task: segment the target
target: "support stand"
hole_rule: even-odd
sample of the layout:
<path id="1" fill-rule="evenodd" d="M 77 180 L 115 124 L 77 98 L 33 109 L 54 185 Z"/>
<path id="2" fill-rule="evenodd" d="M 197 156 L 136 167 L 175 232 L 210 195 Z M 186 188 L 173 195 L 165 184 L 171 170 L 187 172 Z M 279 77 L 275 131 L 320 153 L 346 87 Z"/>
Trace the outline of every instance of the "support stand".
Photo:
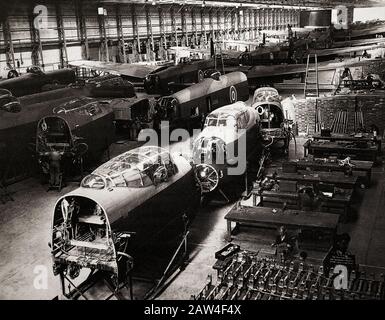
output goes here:
<path id="1" fill-rule="evenodd" d="M 217 187 L 213 192 L 209 193 L 202 193 L 201 198 L 201 205 L 207 204 L 208 203 L 221 205 L 230 203 L 230 200 L 223 190 L 219 187 Z"/>
<path id="2" fill-rule="evenodd" d="M 188 221 L 187 216 L 183 213 L 184 228 L 183 237 L 179 245 L 169 263 L 164 271 L 162 276 L 155 286 L 145 295 L 144 299 L 152 300 L 156 298 L 168 285 L 167 281 L 174 272 L 178 269 L 183 270 L 188 257 L 187 239 L 189 234 L 188 227 Z M 181 262 L 175 266 L 173 272 L 170 272 L 175 261 L 178 255 L 183 248 L 183 253 L 182 257 Z"/>
<path id="3" fill-rule="evenodd" d="M 224 198 L 226 203 L 229 203 L 230 201 L 228 197 L 226 195 L 221 188 L 219 188 L 217 189 L 220 195 Z"/>
<path id="4" fill-rule="evenodd" d="M 51 181 L 47 190 L 47 192 L 51 190 L 58 190 L 56 191 L 60 192 L 63 186 L 63 173 L 59 173 L 56 179 L 58 180 L 56 184 L 52 184 Z"/>
<path id="5" fill-rule="evenodd" d="M 242 194 L 242 198 L 244 199 L 248 197 L 249 193 L 248 192 L 248 163 L 246 163 L 245 179 L 245 190 Z"/>
<path id="6" fill-rule="evenodd" d="M 98 271 L 92 270 L 90 274 L 85 281 L 84 281 L 79 285 L 75 285 L 71 279 L 63 272 L 60 273 L 60 278 L 62 290 L 62 294 L 68 299 L 73 300 L 77 300 L 81 297 L 85 299 L 85 300 L 89 300 L 85 294 L 90 289 L 98 283 L 103 282 L 108 288 L 112 293 L 104 299 L 109 300 L 115 296 L 119 300 L 126 300 L 126 299 L 121 292 L 123 288 L 128 288 L 130 295 L 130 299 L 133 300 L 133 295 L 132 276 L 131 269 L 127 272 L 125 280 L 117 285 L 114 284 L 111 278 L 111 273 L 107 273 L 99 270 Z M 66 289 L 66 282 L 68 285 Z"/>
<path id="7" fill-rule="evenodd" d="M 118 270 L 110 271 L 105 271 L 102 266 L 94 267 L 83 266 L 90 270 L 90 272 L 86 279 L 78 285 L 75 285 L 71 279 L 67 275 L 68 271 L 68 267 L 60 266 L 60 270 L 58 270 L 63 296 L 68 299 L 75 300 L 82 296 L 86 301 L 88 299 L 85 294 L 89 289 L 101 283 L 105 284 L 111 292 L 104 300 L 108 300 L 115 296 L 119 300 L 126 300 L 125 296 L 120 292 L 125 288 L 129 289 L 130 299 L 133 300 L 133 289 L 132 272 L 134 264 L 132 257 L 126 253 L 121 251 L 117 251 L 116 254 L 118 266 Z M 76 266 L 74 278 L 78 276 L 83 265 L 72 262 L 71 266 Z M 128 238 L 126 236 L 125 243 L 121 248 L 127 249 Z"/>

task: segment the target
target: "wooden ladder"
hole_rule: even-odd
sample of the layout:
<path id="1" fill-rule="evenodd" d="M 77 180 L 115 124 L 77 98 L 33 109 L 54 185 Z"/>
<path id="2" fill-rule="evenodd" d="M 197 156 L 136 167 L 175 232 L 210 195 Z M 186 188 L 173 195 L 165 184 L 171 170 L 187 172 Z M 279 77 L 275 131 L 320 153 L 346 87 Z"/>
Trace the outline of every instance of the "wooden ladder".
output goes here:
<path id="1" fill-rule="evenodd" d="M 310 64 L 310 54 L 307 55 L 307 60 L 305 77 L 304 92 L 304 96 L 305 98 L 310 97 L 319 97 L 319 88 L 318 69 L 318 65 L 317 54 L 314 54 L 314 69 L 311 69 Z"/>

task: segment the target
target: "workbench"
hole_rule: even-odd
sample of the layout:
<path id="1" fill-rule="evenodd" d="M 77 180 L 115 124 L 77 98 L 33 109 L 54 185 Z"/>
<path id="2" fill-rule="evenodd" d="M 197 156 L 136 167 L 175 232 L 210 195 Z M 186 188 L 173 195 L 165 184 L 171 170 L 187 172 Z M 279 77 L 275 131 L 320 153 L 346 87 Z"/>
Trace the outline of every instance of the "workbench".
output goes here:
<path id="1" fill-rule="evenodd" d="M 341 165 L 337 162 L 329 162 L 312 159 L 304 158 L 305 159 L 291 160 L 284 162 L 287 164 L 295 164 L 298 170 L 304 170 L 308 168 L 315 171 L 344 172 L 346 171 L 346 167 Z M 367 185 L 370 185 L 371 181 L 372 169 L 375 162 L 369 161 L 352 160 L 349 162 L 353 165 L 351 168 L 353 172 L 355 171 L 364 172 L 368 181 Z"/>
<path id="2" fill-rule="evenodd" d="M 251 192 L 253 199 L 253 205 L 257 207 L 257 197 L 260 196 L 260 201 L 259 205 L 263 207 L 264 205 L 264 199 L 267 199 L 266 202 L 283 203 L 288 201 L 292 201 L 295 206 L 299 209 L 300 201 L 300 195 L 296 192 L 265 190 L 261 191 L 255 188 Z M 320 208 L 335 208 L 342 209 L 341 220 L 346 222 L 353 194 L 353 189 L 344 189 L 344 193 L 333 194 L 333 197 L 323 197 L 321 201 Z"/>
<path id="3" fill-rule="evenodd" d="M 235 222 L 238 228 L 241 224 L 251 226 L 277 228 L 281 226 L 285 226 L 289 229 L 295 229 L 311 231 L 315 234 L 321 231 L 327 243 L 331 244 L 337 228 L 339 219 L 338 215 L 321 212 L 312 212 L 296 210 L 290 210 L 274 209 L 266 207 L 243 207 L 236 204 L 225 217 L 227 221 L 227 235 L 226 237 L 228 241 L 232 241 L 232 232 L 231 223 Z"/>
<path id="4" fill-rule="evenodd" d="M 338 141 L 361 142 L 367 142 L 378 145 L 377 146 L 379 154 L 381 151 L 382 145 L 382 141 L 381 137 L 377 136 L 375 139 L 372 133 L 363 133 L 362 136 L 357 136 L 348 134 L 344 134 L 332 133 L 331 136 L 323 136 L 320 134 L 315 134 L 313 135 L 313 139 L 314 141 L 325 140 L 333 142 Z"/>
<path id="5" fill-rule="evenodd" d="M 327 156 L 336 155 L 340 159 L 350 156 L 353 160 L 366 160 L 375 162 L 377 157 L 378 151 L 378 147 L 367 142 L 366 147 L 362 148 L 355 146 L 353 142 L 345 142 L 341 141 L 337 142 L 321 141 L 312 141 L 310 138 L 304 145 L 304 154 L 305 158 L 309 153 L 315 156 Z"/>
<path id="6" fill-rule="evenodd" d="M 297 181 L 303 183 L 319 183 L 332 184 L 337 187 L 348 189 L 354 189 L 357 183 L 358 177 L 356 176 L 346 176 L 340 172 L 309 172 L 305 171 L 303 172 L 299 171 L 296 173 L 283 173 L 281 169 L 276 171 L 277 175 L 275 177 L 276 180 L 286 180 Z M 268 174 L 267 177 L 274 178 L 272 174 Z"/>

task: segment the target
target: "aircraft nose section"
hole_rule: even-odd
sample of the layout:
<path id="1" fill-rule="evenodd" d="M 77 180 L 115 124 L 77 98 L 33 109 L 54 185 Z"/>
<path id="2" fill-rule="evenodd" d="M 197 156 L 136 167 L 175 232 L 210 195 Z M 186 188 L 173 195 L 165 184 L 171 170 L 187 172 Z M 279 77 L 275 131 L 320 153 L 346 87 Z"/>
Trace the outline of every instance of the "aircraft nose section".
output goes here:
<path id="1" fill-rule="evenodd" d="M 195 168 L 196 178 L 199 185 L 202 193 L 208 193 L 214 191 L 217 187 L 219 183 L 220 176 L 218 171 L 212 166 L 208 164 L 198 164 Z"/>
<path id="2" fill-rule="evenodd" d="M 225 162 L 226 149 L 226 145 L 224 141 L 217 137 L 211 137 L 207 138 L 203 137 L 195 143 L 193 155 L 195 163 L 201 163 L 199 164 L 207 163 L 205 164 L 223 165 Z"/>

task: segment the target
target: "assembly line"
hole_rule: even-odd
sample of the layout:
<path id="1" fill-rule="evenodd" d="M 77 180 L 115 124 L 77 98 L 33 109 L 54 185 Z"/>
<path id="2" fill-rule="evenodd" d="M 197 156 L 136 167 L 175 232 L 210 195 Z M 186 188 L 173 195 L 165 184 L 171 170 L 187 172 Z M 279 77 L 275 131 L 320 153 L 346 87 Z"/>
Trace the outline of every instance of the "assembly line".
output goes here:
<path id="1" fill-rule="evenodd" d="M 33 35 L 30 67 L 25 65 L 25 42 L 11 39 L 20 33 L 14 6 L 10 3 L 1 17 L 3 35 L 0 60 L 5 62 L 0 85 L 0 299 L 127 300 L 163 299 L 222 300 L 385 300 L 385 238 L 382 231 L 385 225 L 383 217 L 385 182 L 382 140 L 385 136 L 385 30 L 383 21 L 353 22 L 353 12 L 361 7 L 347 6 L 346 10 L 321 4 L 316 8 L 254 7 L 253 1 L 245 1 L 242 6 L 203 0 L 202 5 L 127 1 L 93 3 L 76 0 L 76 37 L 70 30 L 60 11 L 70 9 L 64 1 L 46 2 L 48 10 L 54 5 L 58 37 L 58 64 L 44 63 L 53 44 L 45 38 L 44 31 L 30 24 Z M 111 18 L 107 14 L 113 7 L 118 38 L 111 35 Z M 340 276 L 347 280 L 343 289 L 334 280 Z M 126 24 L 124 9 L 130 9 L 130 28 Z M 199 8 L 201 27 L 198 36 L 196 16 Z M 169 20 L 170 33 L 162 20 L 166 15 Z M 206 9 L 209 16 L 208 31 L 204 23 Z M 99 26 L 86 29 L 91 23 L 92 16 Z M 332 23 L 332 12 L 341 19 Z M 150 21 L 159 21 L 159 31 Z M 70 59 L 75 47 L 80 51 Z M 144 20 L 137 24 L 143 10 Z"/>

